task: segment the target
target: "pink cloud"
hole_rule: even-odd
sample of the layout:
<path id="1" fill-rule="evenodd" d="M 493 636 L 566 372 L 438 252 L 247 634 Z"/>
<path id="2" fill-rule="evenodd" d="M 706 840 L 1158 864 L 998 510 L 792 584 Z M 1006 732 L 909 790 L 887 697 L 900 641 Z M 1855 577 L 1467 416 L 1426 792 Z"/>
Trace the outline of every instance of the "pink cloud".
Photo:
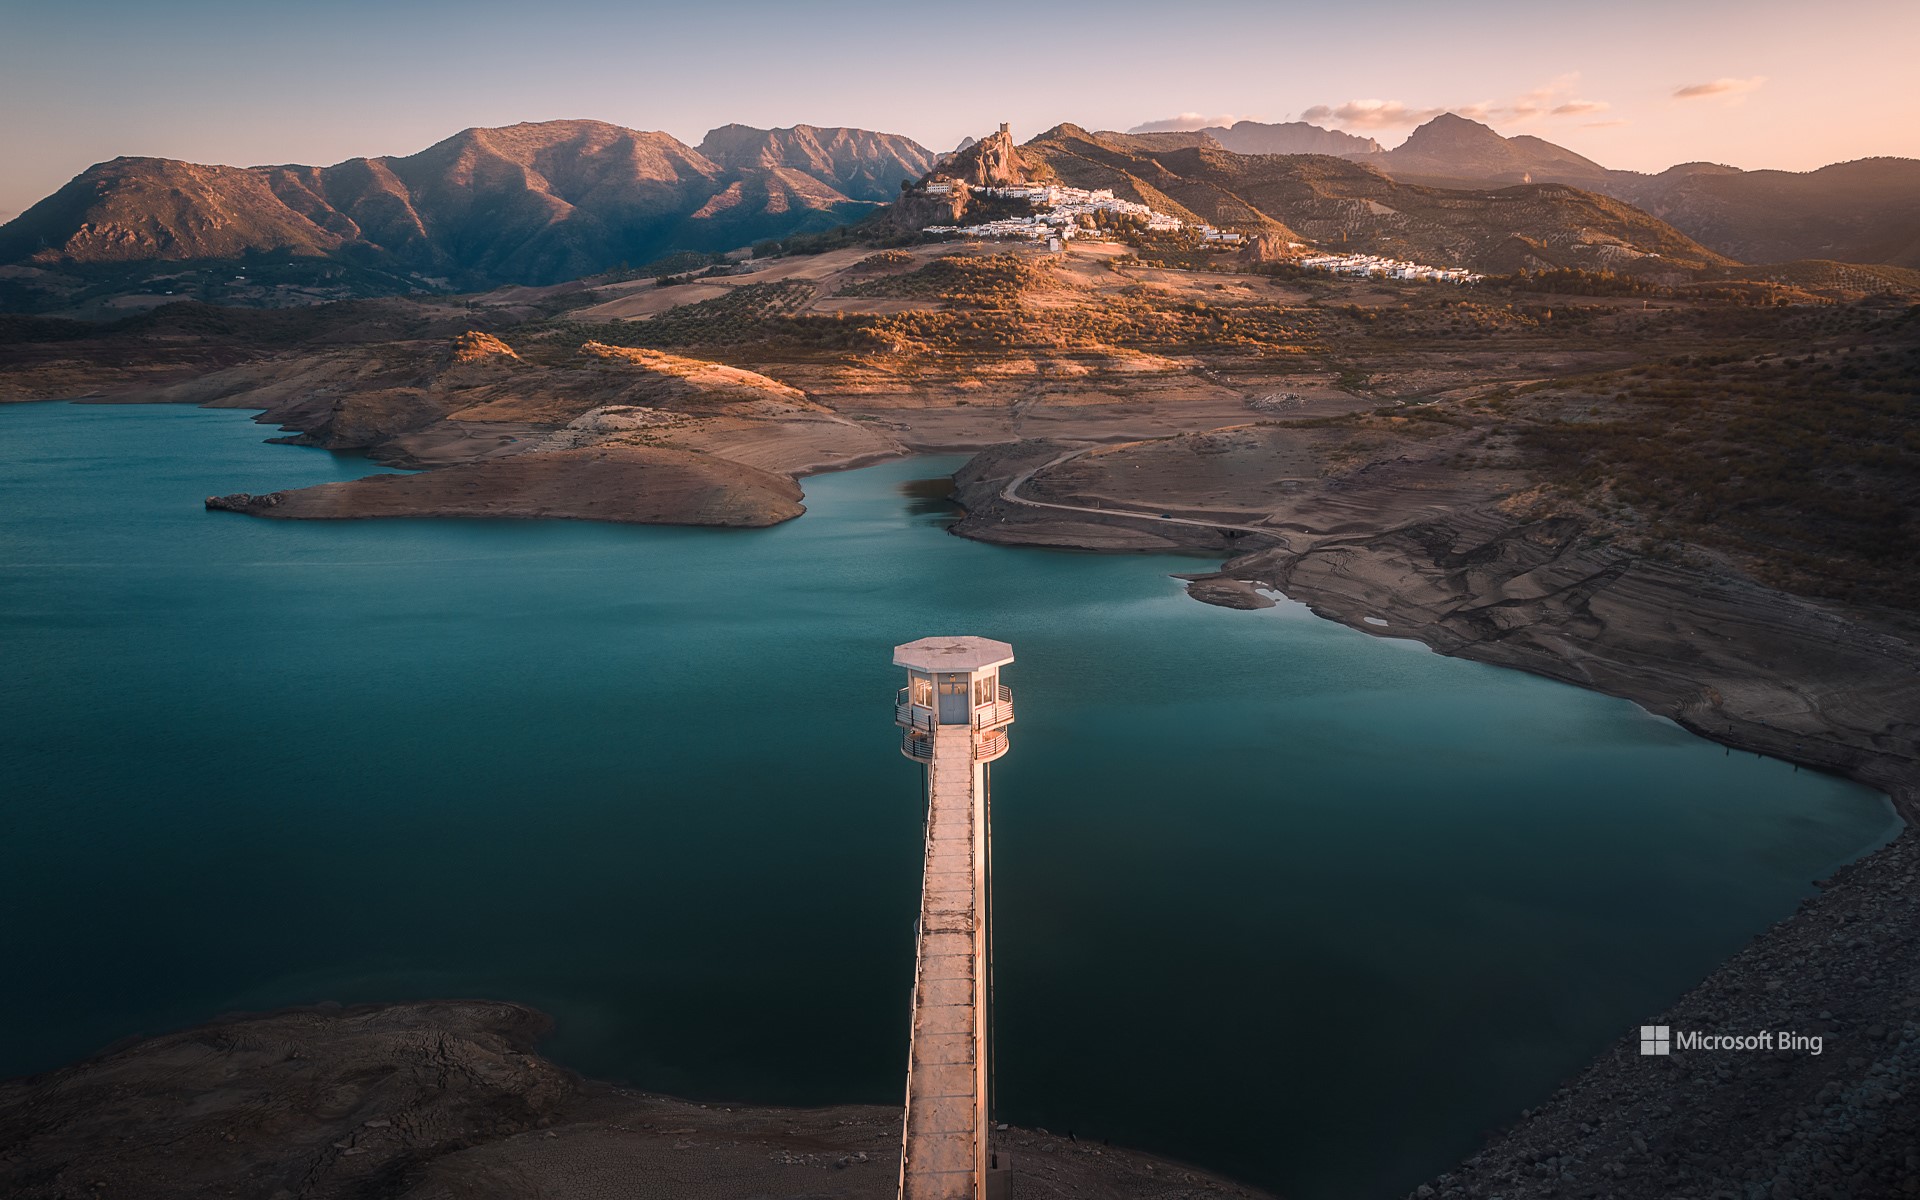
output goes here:
<path id="1" fill-rule="evenodd" d="M 1448 111 L 1470 116 L 1477 105 L 1459 109 L 1411 107 L 1399 101 L 1372 99 L 1348 100 L 1338 106 L 1316 105 L 1303 111 L 1301 118 L 1309 122 L 1330 121 L 1356 128 L 1375 129 L 1421 124 Z"/>
<path id="2" fill-rule="evenodd" d="M 1568 117 L 1594 114 L 1608 110 L 1607 102 L 1576 97 L 1573 91 L 1580 77 L 1577 72 L 1565 74 L 1509 100 L 1438 106 L 1417 106 L 1397 100 L 1353 99 L 1338 105 L 1319 104 L 1305 110 L 1300 118 L 1310 122 L 1327 122 L 1352 128 L 1373 129 L 1419 125 L 1447 112 L 1474 120 L 1517 125 L 1546 117 Z"/>
<path id="3" fill-rule="evenodd" d="M 1741 97 L 1756 90 L 1766 82 L 1766 76 L 1755 76 L 1746 79 L 1734 78 L 1723 78 L 1704 83 L 1681 86 L 1673 90 L 1672 97 L 1676 99 L 1694 99 L 1721 96 L 1733 99 Z"/>
<path id="4" fill-rule="evenodd" d="M 1147 121 L 1126 131 L 1133 134 L 1160 132 L 1184 132 L 1213 127 L 1229 127 L 1244 118 L 1233 114 L 1205 115 L 1194 112 L 1183 112 L 1174 117 Z"/>

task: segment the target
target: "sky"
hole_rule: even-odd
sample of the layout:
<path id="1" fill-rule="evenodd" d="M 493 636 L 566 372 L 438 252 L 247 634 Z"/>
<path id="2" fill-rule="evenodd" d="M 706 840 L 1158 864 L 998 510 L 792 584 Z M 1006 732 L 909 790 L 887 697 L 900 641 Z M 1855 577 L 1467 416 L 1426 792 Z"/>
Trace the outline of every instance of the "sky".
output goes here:
<path id="1" fill-rule="evenodd" d="M 550 0 L 543 4 L 417 0 L 0 0 L 0 216 L 20 211 L 93 163 L 124 154 L 227 164 L 334 163 L 354 156 L 413 153 L 465 127 L 585 117 L 672 134 L 693 145 L 714 125 L 851 125 L 907 135 L 938 151 L 1008 120 L 1020 139 L 1067 120 L 1091 129 L 1176 128 L 1241 119 L 1303 119 L 1396 144 L 1421 120 L 1448 109 L 1486 121 L 1502 133 L 1539 135 L 1612 167 L 1656 171 L 1687 160 L 1799 170 L 1870 155 L 1920 156 L 1920 87 L 1910 65 L 1920 47 L 1920 4 L 1913 0 L 1520 2 L 1505 0 L 1328 3 L 1105 0 L 1085 7 L 979 0 L 925 7 L 854 0 L 709 0 L 668 5 L 636 0 Z"/>

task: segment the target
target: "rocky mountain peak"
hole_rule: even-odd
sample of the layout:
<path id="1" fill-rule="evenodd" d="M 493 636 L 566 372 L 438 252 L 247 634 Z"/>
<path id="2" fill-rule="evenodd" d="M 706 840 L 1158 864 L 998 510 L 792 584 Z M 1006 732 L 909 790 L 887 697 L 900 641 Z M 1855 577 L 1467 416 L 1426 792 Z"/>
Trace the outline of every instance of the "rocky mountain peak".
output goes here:
<path id="1" fill-rule="evenodd" d="M 1488 125 L 1448 112 L 1440 115 L 1416 128 L 1398 149 L 1427 153 L 1437 153 L 1469 148 L 1504 146 L 1506 140 Z"/>
<path id="2" fill-rule="evenodd" d="M 1007 124 L 1003 122 L 997 130 L 983 138 L 958 157 L 956 164 L 964 173 L 964 178 L 975 186 L 1004 186 L 1028 182 L 1029 176 Z"/>
<path id="3" fill-rule="evenodd" d="M 1004 186 L 1018 182 L 1027 182 L 1027 174 L 1020 166 L 1020 150 L 1014 146 L 1014 134 L 1006 129 L 1006 121 L 1000 121 L 1000 128 L 984 137 L 973 150 L 973 184 L 980 186 Z"/>

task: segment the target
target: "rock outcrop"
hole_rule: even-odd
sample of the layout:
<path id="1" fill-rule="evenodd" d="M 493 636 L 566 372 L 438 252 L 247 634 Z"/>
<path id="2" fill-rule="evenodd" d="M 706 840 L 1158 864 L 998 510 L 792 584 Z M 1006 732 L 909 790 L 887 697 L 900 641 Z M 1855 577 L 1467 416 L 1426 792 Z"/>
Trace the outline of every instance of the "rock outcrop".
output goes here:
<path id="1" fill-rule="evenodd" d="M 519 355 L 506 343 L 493 335 L 477 331 L 468 331 L 455 337 L 449 347 L 449 363 L 464 365 L 484 364 L 499 365 L 520 362 Z"/>
<path id="2" fill-rule="evenodd" d="M 1007 186 L 1027 182 L 1029 178 L 1018 149 L 1006 123 L 1002 123 L 996 131 L 981 140 L 965 152 L 966 181 L 976 187 Z"/>

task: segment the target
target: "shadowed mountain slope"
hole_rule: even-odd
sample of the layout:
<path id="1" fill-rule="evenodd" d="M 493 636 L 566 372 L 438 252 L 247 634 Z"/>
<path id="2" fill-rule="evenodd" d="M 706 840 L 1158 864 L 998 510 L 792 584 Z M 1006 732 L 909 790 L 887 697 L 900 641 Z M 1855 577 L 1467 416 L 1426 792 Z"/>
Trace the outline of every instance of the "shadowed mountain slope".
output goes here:
<path id="1" fill-rule="evenodd" d="M 711 130 L 697 149 L 702 156 L 729 170 L 790 168 L 827 184 L 851 199 L 884 202 L 897 198 L 901 181 L 918 178 L 932 168 L 936 156 L 918 143 L 902 136 L 842 127 L 827 128 L 799 125 L 784 129 L 763 130 L 736 123 Z"/>
<path id="2" fill-rule="evenodd" d="M 1920 159 L 1880 157 L 1830 165 L 1811 172 L 1747 171 L 1705 164 L 1685 164 L 1651 177 L 1618 171 L 1593 186 L 1634 203 L 1685 230 L 1704 243 L 1747 261 L 1768 262 L 1808 258 L 1920 268 Z"/>
<path id="3" fill-rule="evenodd" d="M 1399 181 L 1453 188 L 1502 187 L 1524 182 L 1569 184 L 1631 203 L 1718 253 L 1749 263 L 1815 259 L 1920 267 L 1920 160 L 1884 157 L 1834 164 L 1809 172 L 1742 169 L 1709 163 L 1686 163 L 1654 175 L 1610 169 L 1565 148 L 1533 136 L 1504 137 L 1486 125 L 1446 113 L 1415 130 L 1400 147 L 1366 160 Z"/>

